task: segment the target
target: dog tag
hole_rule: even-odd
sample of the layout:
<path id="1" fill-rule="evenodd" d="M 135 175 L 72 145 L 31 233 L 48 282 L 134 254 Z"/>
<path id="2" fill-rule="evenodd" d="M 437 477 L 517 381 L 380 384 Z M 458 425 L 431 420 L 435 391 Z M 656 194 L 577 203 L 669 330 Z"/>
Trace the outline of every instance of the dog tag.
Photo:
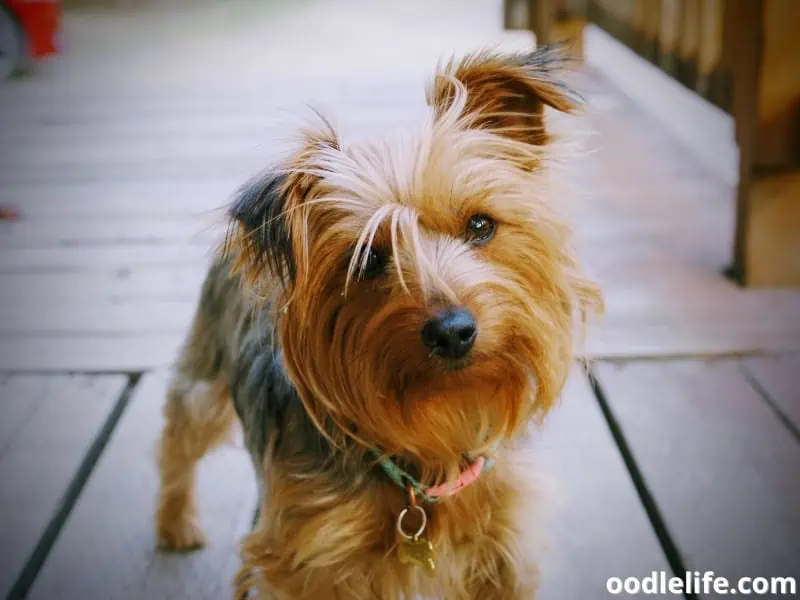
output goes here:
<path id="1" fill-rule="evenodd" d="M 434 551 L 431 542 L 421 537 L 425 530 L 427 522 L 427 515 L 422 507 L 416 505 L 412 494 L 412 504 L 406 507 L 400 514 L 397 521 L 397 531 L 400 537 L 398 551 L 398 557 L 401 564 L 410 565 L 422 568 L 428 576 L 434 576 L 436 569 L 436 564 L 434 558 Z M 416 512 L 421 520 L 418 529 L 413 533 L 406 532 L 404 526 L 404 518 L 411 511 Z"/>
<path id="2" fill-rule="evenodd" d="M 402 539 L 398 549 L 398 556 L 401 564 L 412 565 L 422 568 L 430 576 L 434 576 L 436 569 L 433 547 L 429 540 L 422 539 Z"/>

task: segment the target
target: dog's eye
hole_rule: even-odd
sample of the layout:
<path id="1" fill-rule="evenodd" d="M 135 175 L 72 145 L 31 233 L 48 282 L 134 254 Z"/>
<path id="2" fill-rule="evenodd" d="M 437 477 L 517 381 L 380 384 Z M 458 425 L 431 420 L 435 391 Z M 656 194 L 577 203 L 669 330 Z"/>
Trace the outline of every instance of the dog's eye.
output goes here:
<path id="1" fill-rule="evenodd" d="M 476 214 L 469 219 L 466 230 L 466 236 L 467 240 L 479 245 L 487 243 L 494 235 L 496 227 L 495 221 L 490 217 L 484 214 Z"/>
<path id="2" fill-rule="evenodd" d="M 366 263 L 364 263 L 362 258 L 357 265 L 356 272 L 361 280 L 370 280 L 376 278 L 384 273 L 388 260 L 387 255 L 383 252 L 374 248 L 371 248 L 367 252 Z"/>

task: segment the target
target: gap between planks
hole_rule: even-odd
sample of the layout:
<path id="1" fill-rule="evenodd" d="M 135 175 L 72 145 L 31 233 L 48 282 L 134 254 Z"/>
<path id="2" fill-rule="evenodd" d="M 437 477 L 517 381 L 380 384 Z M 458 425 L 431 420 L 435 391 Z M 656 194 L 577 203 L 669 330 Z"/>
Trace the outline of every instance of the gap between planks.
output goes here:
<path id="1" fill-rule="evenodd" d="M 188 597 L 211 600 L 230 596 L 232 576 L 238 565 L 237 547 L 240 537 L 248 530 L 257 495 L 252 466 L 245 451 L 237 448 L 223 448 L 209 456 L 200 466 L 198 499 L 209 542 L 204 550 L 188 556 L 157 552 L 152 519 L 157 490 L 157 474 L 154 451 L 162 424 L 162 410 L 168 383 L 167 372 L 148 373 L 136 389 L 128 409 L 116 428 L 81 497 L 65 524 L 29 595 L 30 600 L 50 600 L 58 595 L 58 590 L 69 588 L 74 597 L 114 599 Z"/>
<path id="2" fill-rule="evenodd" d="M 39 383 L 39 401 L 25 393 L 25 386 L 7 390 L 11 396 L 4 400 L 5 418 L 13 417 L 13 406 L 32 403 L 24 420 L 17 419 L 17 430 L 0 457 L 0 472 L 6 485 L 0 495 L 7 521 L 0 529 L 0 541 L 5 553 L 0 570 L 0 596 L 13 600 L 23 598 L 78 497 L 127 401 L 130 390 L 135 383 L 136 377 L 105 375 L 100 376 L 72 375 L 13 375 L 9 381 Z"/>
<path id="3" fill-rule="evenodd" d="M 737 360 L 681 361 L 614 365 L 598 364 L 594 370 L 650 492 L 656 500 L 664 521 L 689 570 L 712 571 L 735 582 L 739 577 L 786 576 L 800 572 L 800 541 L 794 533 L 800 526 L 800 515 L 796 509 L 800 500 L 800 444 L 742 374 Z"/>

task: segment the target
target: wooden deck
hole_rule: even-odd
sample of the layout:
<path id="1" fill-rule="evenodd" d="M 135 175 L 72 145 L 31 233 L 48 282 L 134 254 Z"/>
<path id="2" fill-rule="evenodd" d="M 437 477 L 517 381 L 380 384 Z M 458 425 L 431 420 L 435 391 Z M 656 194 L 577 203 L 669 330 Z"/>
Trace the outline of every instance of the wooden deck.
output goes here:
<path id="1" fill-rule="evenodd" d="M 237 185 L 278 151 L 285 110 L 318 100 L 352 134 L 370 133 L 411 121 L 424 110 L 422 84 L 440 55 L 495 42 L 516 49 L 532 43 L 525 33 L 502 33 L 500 1 L 466 0 L 457 14 L 447 0 L 379 3 L 233 0 L 168 9 L 70 15 L 66 31 L 66 54 L 34 77 L 0 86 L 0 204 L 19 207 L 22 219 L 0 226 L 0 600 L 228 598 L 238 538 L 249 526 L 255 499 L 254 483 L 245 451 L 230 447 L 209 458 L 201 472 L 201 510 L 211 545 L 193 556 L 157 554 L 151 524 L 156 481 L 152 455 L 169 366 L 192 312 L 211 246 L 217 240 L 219 211 Z M 564 175 L 586 198 L 564 206 L 576 220 L 579 247 L 588 269 L 604 283 L 609 313 L 589 337 L 585 353 L 595 359 L 588 373 L 577 367 L 562 402 L 536 442 L 543 466 L 560 490 L 552 525 L 552 551 L 543 564 L 544 600 L 606 598 L 605 579 L 698 569 L 732 578 L 800 574 L 800 292 L 740 289 L 721 276 L 732 246 L 734 203 L 732 187 L 707 170 L 594 69 L 578 78 L 590 105 L 579 129 L 587 150 L 570 162 Z"/>

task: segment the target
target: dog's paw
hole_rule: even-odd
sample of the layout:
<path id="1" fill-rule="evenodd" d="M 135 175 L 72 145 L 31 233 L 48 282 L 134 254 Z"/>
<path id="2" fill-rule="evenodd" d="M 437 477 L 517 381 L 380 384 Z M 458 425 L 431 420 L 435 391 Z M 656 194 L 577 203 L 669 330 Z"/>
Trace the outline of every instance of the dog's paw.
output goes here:
<path id="1" fill-rule="evenodd" d="M 184 520 L 166 525 L 163 524 L 159 525 L 157 535 L 159 549 L 174 552 L 187 552 L 200 549 L 205 545 L 205 536 L 202 530 L 193 518 L 192 520 Z"/>

